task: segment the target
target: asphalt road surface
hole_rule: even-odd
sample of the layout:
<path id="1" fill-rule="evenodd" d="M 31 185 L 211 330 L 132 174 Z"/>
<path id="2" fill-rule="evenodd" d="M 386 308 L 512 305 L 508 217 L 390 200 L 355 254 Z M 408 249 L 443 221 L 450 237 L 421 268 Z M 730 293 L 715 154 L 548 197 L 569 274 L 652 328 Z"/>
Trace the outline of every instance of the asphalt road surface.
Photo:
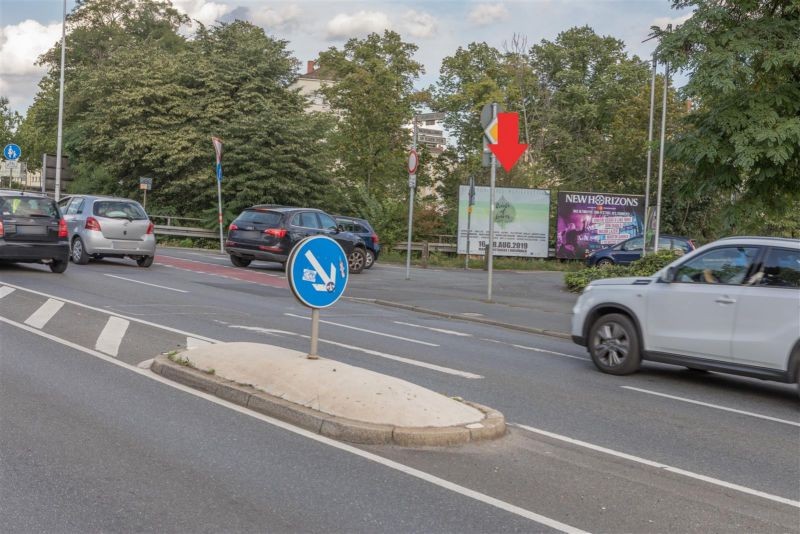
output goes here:
<path id="1" fill-rule="evenodd" d="M 651 364 L 633 376 L 617 377 L 597 373 L 582 348 L 558 339 L 345 300 L 322 313 L 320 353 L 324 356 L 402 378 L 448 395 L 457 395 L 501 410 L 512 425 L 509 436 L 497 441 L 445 449 L 405 449 L 393 447 L 353 447 L 314 435 L 164 380 L 136 365 L 160 353 L 187 345 L 223 341 L 256 341 L 307 351 L 310 313 L 295 302 L 278 265 L 254 264 L 256 269 L 236 269 L 214 253 L 163 249 L 151 269 L 139 269 L 133 262 L 111 260 L 70 267 L 64 275 L 54 275 L 42 266 L 0 266 L 0 523 L 4 532 L 159 531 L 447 532 L 552 531 L 642 532 L 800 532 L 800 406 L 793 386 Z M 354 290 L 376 280 L 393 280 L 389 269 L 379 265 L 351 280 Z"/>

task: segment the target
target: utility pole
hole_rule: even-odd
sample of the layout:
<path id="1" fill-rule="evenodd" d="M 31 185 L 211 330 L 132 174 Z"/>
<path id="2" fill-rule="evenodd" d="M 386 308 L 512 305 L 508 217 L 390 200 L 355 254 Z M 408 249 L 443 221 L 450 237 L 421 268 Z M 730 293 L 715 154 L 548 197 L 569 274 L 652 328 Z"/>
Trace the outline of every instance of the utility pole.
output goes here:
<path id="1" fill-rule="evenodd" d="M 667 98 L 669 82 L 669 64 L 667 61 L 665 64 L 663 96 L 662 103 L 662 118 L 660 142 L 659 164 L 658 177 L 657 197 L 656 220 L 654 242 L 654 251 L 657 252 L 659 247 L 660 229 L 660 218 L 662 203 L 663 169 L 664 162 L 665 140 L 667 105 Z M 671 24 L 667 29 L 671 31 Z"/>
<path id="2" fill-rule="evenodd" d="M 652 70 L 649 119 L 648 138 L 647 164 L 646 179 L 645 203 L 644 216 L 644 229 L 643 256 L 647 255 L 647 235 L 649 227 L 649 218 L 650 183 L 652 166 L 652 150 L 653 134 L 654 116 L 655 94 L 655 89 L 657 65 L 657 60 L 656 51 L 654 51 L 652 62 Z"/>
<path id="3" fill-rule="evenodd" d="M 66 9 L 66 0 L 63 0 L 62 28 L 61 49 L 60 81 L 57 135 L 56 173 L 55 178 L 55 189 L 54 193 L 56 202 L 60 200 L 61 173 L 62 155 L 63 110 L 64 106 L 64 83 L 65 61 L 65 31 Z M 42 172 L 44 173 L 44 167 Z"/>

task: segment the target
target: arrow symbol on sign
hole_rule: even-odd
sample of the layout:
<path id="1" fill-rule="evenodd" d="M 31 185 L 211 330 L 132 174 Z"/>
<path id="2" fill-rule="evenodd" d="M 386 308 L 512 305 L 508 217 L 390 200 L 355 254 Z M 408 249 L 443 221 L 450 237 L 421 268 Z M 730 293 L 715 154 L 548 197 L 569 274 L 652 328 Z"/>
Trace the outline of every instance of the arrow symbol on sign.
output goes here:
<path id="1" fill-rule="evenodd" d="M 511 170 L 518 160 L 520 156 L 524 153 L 528 145 L 519 143 L 519 120 L 518 113 L 514 112 L 497 113 L 498 129 L 497 144 L 489 144 L 490 149 L 495 155 L 507 172 Z"/>
<path id="2" fill-rule="evenodd" d="M 323 283 L 321 284 L 312 284 L 312 286 L 316 291 L 323 292 L 331 292 L 335 289 L 336 279 L 336 268 L 334 264 L 331 264 L 330 275 L 327 274 L 324 269 L 310 250 L 305 253 L 306 258 L 318 274 Z"/>

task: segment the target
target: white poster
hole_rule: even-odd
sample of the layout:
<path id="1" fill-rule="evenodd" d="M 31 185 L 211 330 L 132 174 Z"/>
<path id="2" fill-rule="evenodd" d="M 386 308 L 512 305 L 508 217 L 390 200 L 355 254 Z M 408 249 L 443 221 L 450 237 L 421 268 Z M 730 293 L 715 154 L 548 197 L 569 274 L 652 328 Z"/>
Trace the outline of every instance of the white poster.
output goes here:
<path id="1" fill-rule="evenodd" d="M 494 256 L 547 257 L 548 253 L 550 194 L 549 190 L 510 188 L 495 188 L 495 205 Z M 469 186 L 463 184 L 459 189 L 458 254 L 466 254 L 469 234 L 469 254 L 484 254 L 489 238 L 489 229 L 490 187 L 475 187 L 475 196 L 470 217 L 469 210 Z"/>

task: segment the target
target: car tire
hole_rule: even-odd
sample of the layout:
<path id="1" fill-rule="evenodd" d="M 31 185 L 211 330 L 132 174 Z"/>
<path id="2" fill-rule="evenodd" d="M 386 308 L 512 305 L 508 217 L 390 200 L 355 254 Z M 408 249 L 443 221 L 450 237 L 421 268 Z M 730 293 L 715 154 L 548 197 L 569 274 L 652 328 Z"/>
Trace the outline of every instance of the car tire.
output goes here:
<path id="1" fill-rule="evenodd" d="M 69 260 L 55 260 L 55 259 L 50 262 L 49 267 L 51 272 L 59 274 L 65 272 L 69 264 Z"/>
<path id="2" fill-rule="evenodd" d="M 364 269 L 369 269 L 374 265 L 375 261 L 375 254 L 372 250 L 368 249 L 367 249 L 365 253 L 365 264 Z"/>
<path id="3" fill-rule="evenodd" d="M 364 270 L 366 261 L 366 255 L 364 249 L 360 247 L 355 247 L 348 258 L 348 262 L 349 272 L 352 274 L 360 274 Z"/>
<path id="4" fill-rule="evenodd" d="M 598 267 L 603 268 L 609 267 L 614 265 L 614 261 L 610 259 L 606 258 L 601 258 L 603 259 L 598 260 L 595 265 Z"/>
<path id="5" fill-rule="evenodd" d="M 630 318 L 621 314 L 610 314 L 599 317 L 591 326 L 587 337 L 589 353 L 594 364 L 602 372 L 615 375 L 625 375 L 633 373 L 639 369 L 641 362 L 641 357 L 639 337 L 634 324 Z"/>
<path id="6" fill-rule="evenodd" d="M 138 266 L 144 268 L 148 268 L 153 264 L 154 260 L 154 256 L 144 256 L 136 259 L 136 262 Z"/>
<path id="7" fill-rule="evenodd" d="M 230 255 L 230 259 L 232 264 L 236 267 L 245 268 L 249 266 L 252 260 L 242 258 L 234 255 Z"/>
<path id="8" fill-rule="evenodd" d="M 80 265 L 84 265 L 88 264 L 90 257 L 86 252 L 84 243 L 80 237 L 74 237 L 71 248 L 71 258 L 73 262 Z"/>

